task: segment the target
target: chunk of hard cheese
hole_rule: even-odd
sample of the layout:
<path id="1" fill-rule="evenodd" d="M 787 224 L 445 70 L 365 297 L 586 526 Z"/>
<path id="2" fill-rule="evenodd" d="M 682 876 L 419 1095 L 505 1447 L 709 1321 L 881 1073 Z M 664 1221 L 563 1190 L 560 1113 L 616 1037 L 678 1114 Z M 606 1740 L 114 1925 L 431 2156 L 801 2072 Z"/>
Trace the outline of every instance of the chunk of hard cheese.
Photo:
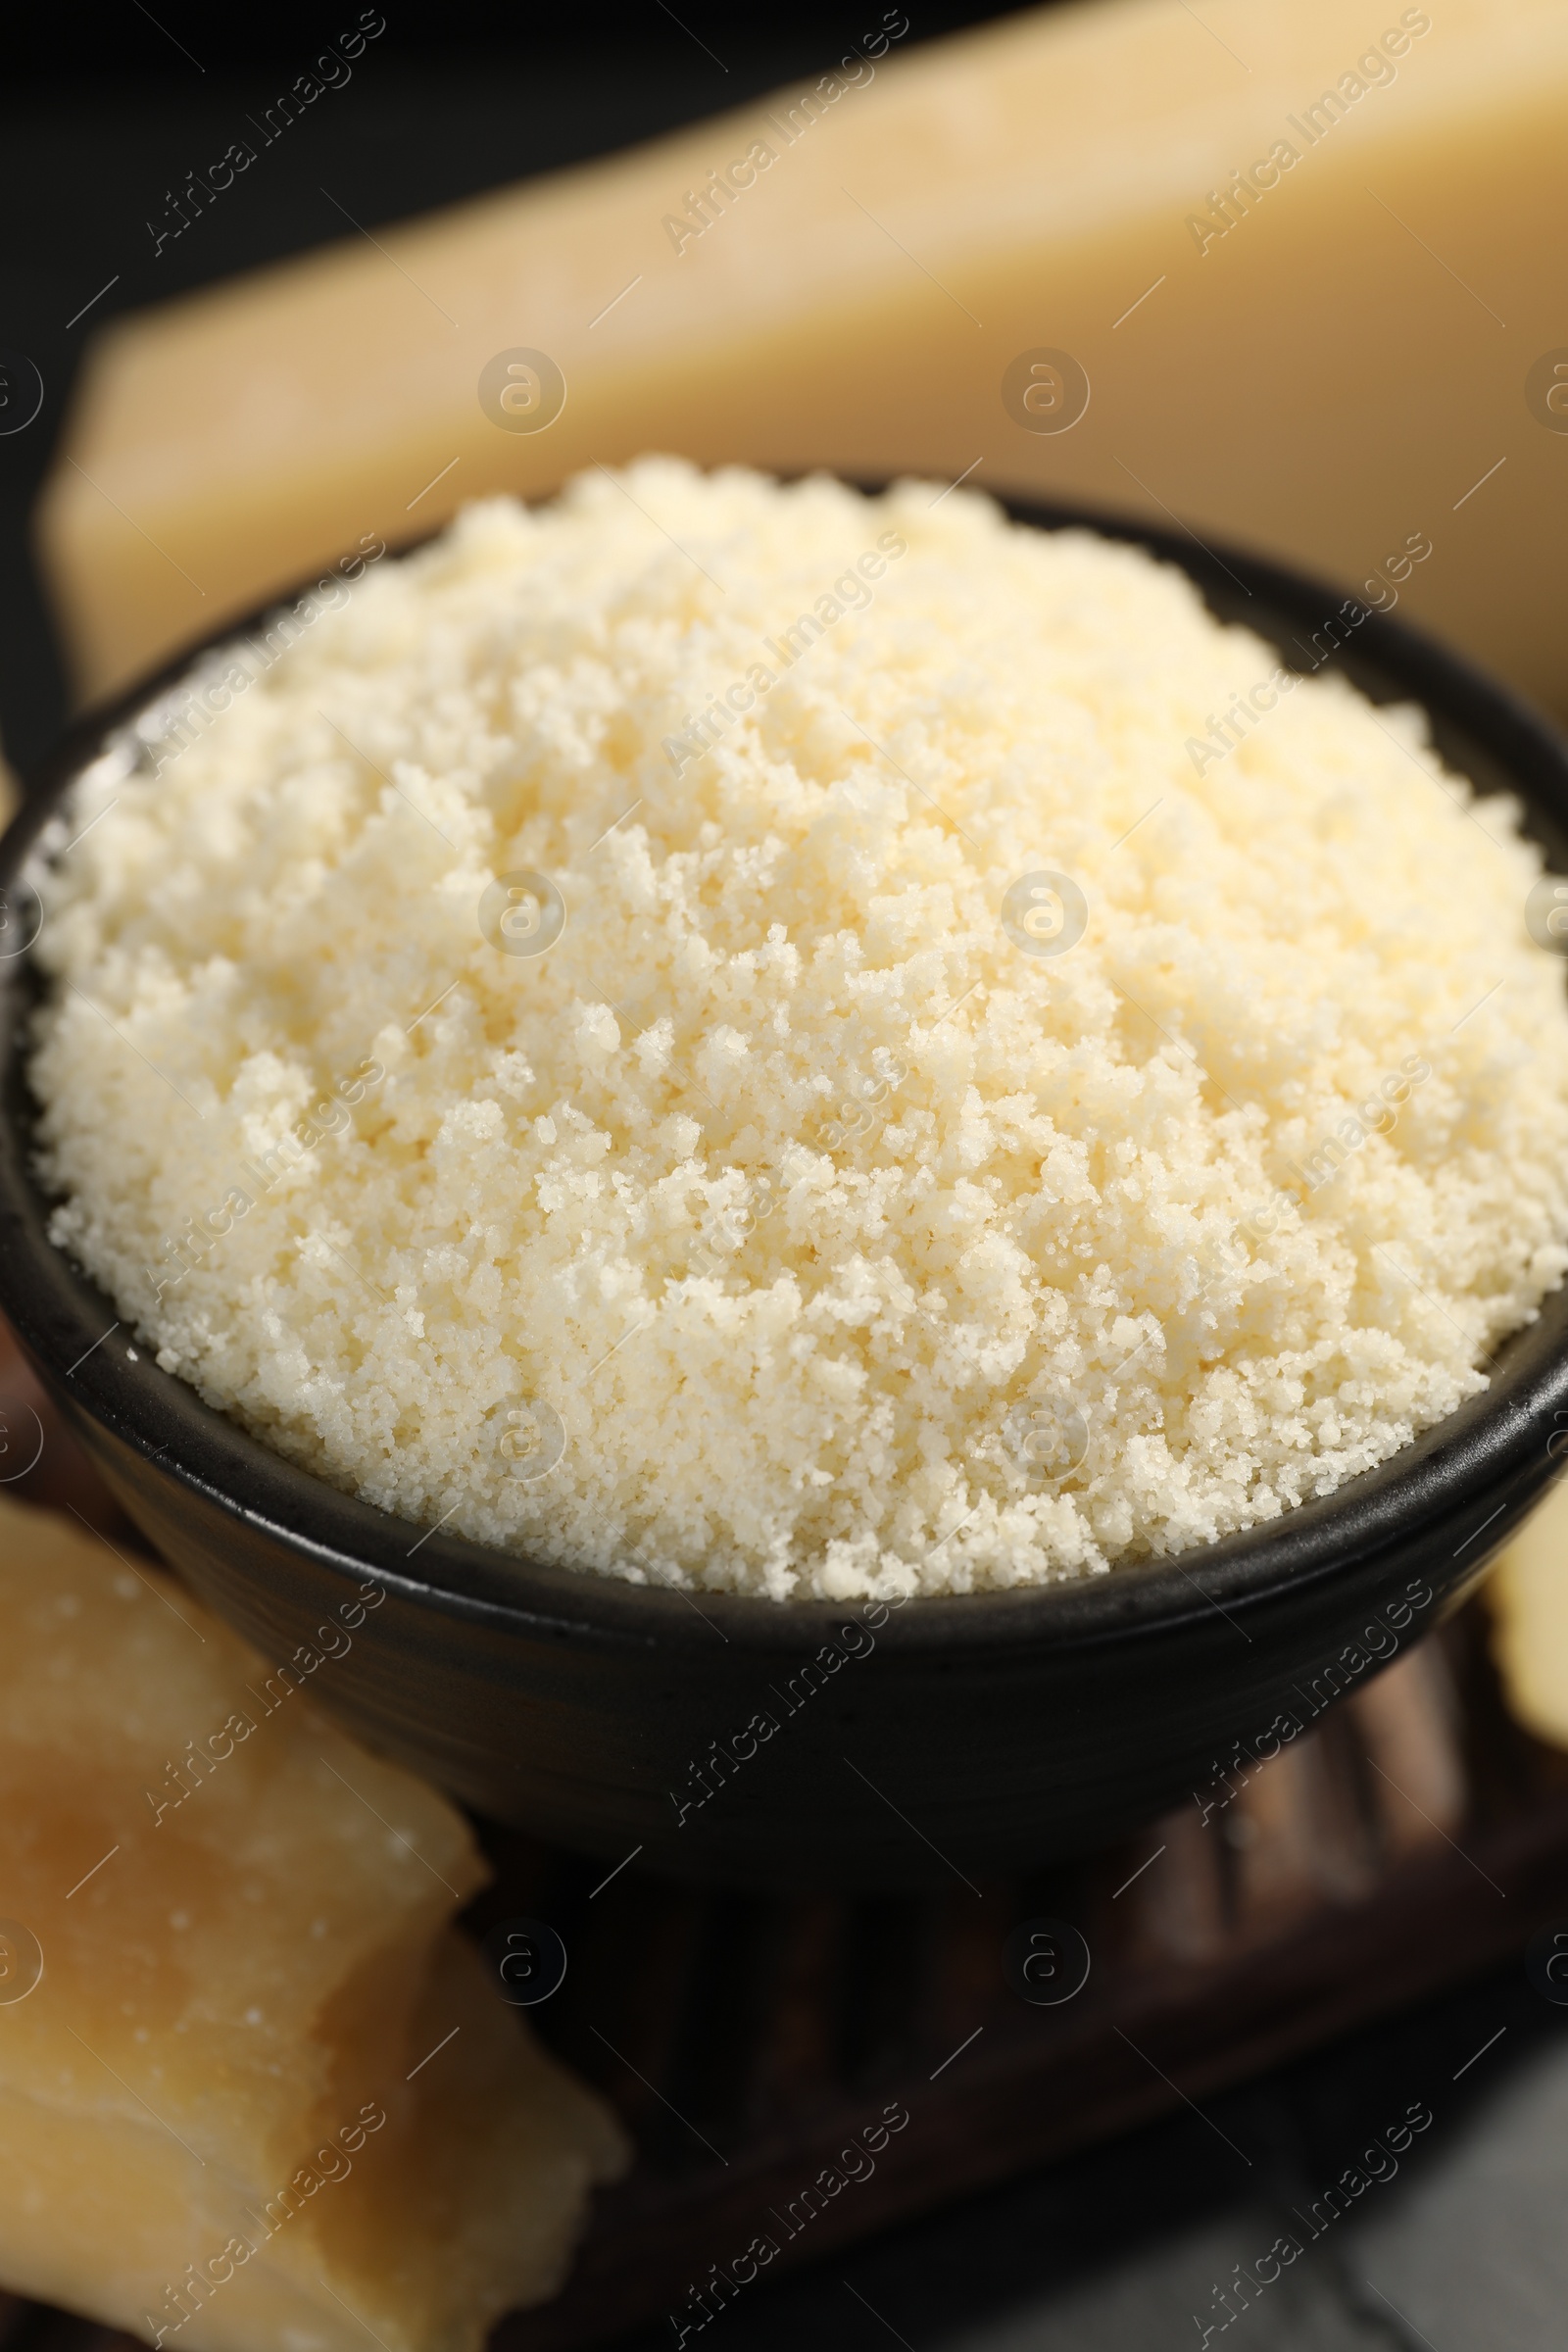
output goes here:
<path id="1" fill-rule="evenodd" d="M 1497 1558 L 1486 1589 L 1493 1615 L 1493 1648 L 1511 1711 L 1533 1734 L 1568 1747 L 1568 1486 L 1559 1481 Z"/>
<path id="2" fill-rule="evenodd" d="M 145 2334 L 213 2352 L 360 2352 L 370 2335 L 391 2352 L 472 2352 L 495 2315 L 552 2292 L 563 2275 L 592 2182 L 618 2168 L 621 2136 L 599 2102 L 546 2058 L 498 1996 L 450 1917 L 486 1875 L 465 1822 L 439 1794 L 336 1731 L 278 1668 L 252 1652 L 172 1583 L 45 1513 L 0 1499 L 0 2282 Z M 369 1588 L 321 1630 L 315 1672 L 327 1677 L 376 1598 Z"/>
<path id="3" fill-rule="evenodd" d="M 1563 701 L 1558 617 L 1568 589 L 1568 539 L 1556 525 L 1568 442 L 1531 368 L 1564 341 L 1554 242 L 1568 99 L 1568 13 L 1557 0 L 1209 0 L 1200 13 L 1159 0 L 1095 0 L 914 49 L 902 47 L 900 13 L 817 80 L 634 153 L 349 242 L 115 324 L 97 340 L 41 513 L 41 554 L 83 689 L 96 695 L 344 551 L 411 538 L 484 491 L 545 492 L 584 466 L 660 450 L 784 470 L 915 471 L 1095 501 L 1269 548 L 1443 628 L 1523 686 Z M 542 430 L 551 376 L 500 380 L 541 351 L 564 377 L 565 406 Z M 1084 413 L 1058 369 L 1048 354 L 1066 352 L 1088 378 Z"/>

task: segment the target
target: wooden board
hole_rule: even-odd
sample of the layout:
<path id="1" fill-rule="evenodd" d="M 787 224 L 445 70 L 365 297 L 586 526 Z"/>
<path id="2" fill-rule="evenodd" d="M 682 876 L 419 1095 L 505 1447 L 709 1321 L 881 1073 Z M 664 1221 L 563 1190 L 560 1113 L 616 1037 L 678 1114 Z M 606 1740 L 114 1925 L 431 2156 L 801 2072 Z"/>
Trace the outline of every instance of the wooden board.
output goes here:
<path id="1" fill-rule="evenodd" d="M 712 2280 L 763 2240 L 769 2277 L 1251 2076 L 1514 1954 L 1554 1911 L 1568 1912 L 1568 1759 L 1529 1740 L 1506 1716 L 1486 1652 L 1484 1618 L 1475 1605 L 1268 1762 L 1201 1793 L 1123 1845 L 1025 1882 L 954 1886 L 938 1897 L 756 1896 L 691 1889 L 535 1844 L 508 1830 L 481 1830 L 499 1875 L 468 1914 L 476 1933 L 516 1916 L 548 1921 L 566 1942 L 569 1969 L 560 1991 L 529 2014 L 552 2047 L 613 2099 L 637 2141 L 640 2162 L 599 2204 L 571 2281 L 553 2305 L 503 2322 L 490 2352 L 571 2352 L 667 2313 L 699 2321 L 718 2292 Z M 1007 1984 L 1002 1947 L 1020 1921 L 1065 1920 L 1087 1938 L 1092 1963 L 1084 1988 L 1059 2006 L 1031 2007 Z M 121 2352 L 128 2340 L 34 2306 L 0 2301 L 0 2352 Z M 64 1503 L 114 1533 L 114 1507 L 54 1427 L 42 1466 L 13 1491 Z M 42 1407 L 15 1360 L 0 1363 L 0 1422 Z"/>

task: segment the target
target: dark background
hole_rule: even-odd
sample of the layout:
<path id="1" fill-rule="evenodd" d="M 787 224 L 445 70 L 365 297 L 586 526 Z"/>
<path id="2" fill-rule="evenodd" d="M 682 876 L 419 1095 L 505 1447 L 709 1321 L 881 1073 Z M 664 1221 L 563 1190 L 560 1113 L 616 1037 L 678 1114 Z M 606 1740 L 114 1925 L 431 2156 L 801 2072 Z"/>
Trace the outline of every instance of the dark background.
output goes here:
<path id="1" fill-rule="evenodd" d="M 44 407 L 29 428 L 0 440 L 0 739 L 23 770 L 46 752 L 66 717 L 67 690 L 30 557 L 28 521 L 89 332 L 114 315 L 339 237 L 344 222 L 319 191 L 323 177 L 369 227 L 668 131 L 829 66 L 845 45 L 881 24 L 881 1 L 747 15 L 701 0 L 624 0 L 570 11 L 497 7 L 416 12 L 385 0 L 386 30 L 358 59 L 351 83 L 302 119 L 264 175 L 239 179 L 193 235 L 171 243 L 156 263 L 147 226 L 189 168 L 220 149 L 360 13 L 358 2 L 237 10 L 126 0 L 86 14 L 35 8 L 7 24 L 0 113 L 0 350 L 26 354 L 44 378 Z M 1137 2262 L 1140 2250 L 1253 2190 L 1201 2119 L 1187 2114 L 756 2294 L 719 2325 L 727 2345 L 862 2349 L 897 2338 L 922 2352 L 944 2341 L 1022 2343 L 1004 2316 L 1026 2305 L 1038 2313 L 1077 2278 Z M 1425 2163 L 1469 2128 L 1504 2080 L 1568 2028 L 1513 1970 L 1209 2105 L 1228 2135 L 1266 2156 L 1265 2192 L 1288 2202 L 1300 2181 L 1329 2178 L 1392 2108 L 1439 2083 L 1447 2091 Z M 909 0 L 909 46 L 996 13 Z M 1353 2293 L 1346 2279 L 1346 2310 L 1366 2345 L 1422 2343 Z M 1453 2065 L 1502 2024 L 1511 2029 L 1493 2068 L 1449 2089 Z M 1189 2313 L 1169 2312 L 1161 2340 L 1188 2341 Z M 1267 2352 L 1261 2313 L 1249 2341 Z M 671 2340 L 653 2329 L 638 2346 Z"/>
<path id="2" fill-rule="evenodd" d="M 385 0 L 386 28 L 355 62 L 351 80 L 302 118 L 265 175 L 241 176 L 190 234 L 170 241 L 156 260 L 147 221 L 165 219 L 166 193 L 244 131 L 244 117 L 272 101 L 332 38 L 359 23 L 362 0 L 243 8 L 119 0 L 113 7 L 8 12 L 0 91 L 0 351 L 24 354 L 43 375 L 44 407 L 31 426 L 0 440 L 0 737 L 13 765 L 26 770 L 58 736 L 68 704 L 57 651 L 30 559 L 27 514 L 48 464 L 87 335 L 112 317 L 347 234 L 320 182 L 370 228 L 667 132 L 825 68 L 883 18 L 883 0 L 751 13 L 702 0 L 619 0 L 570 7 L 416 8 Z M 994 16 L 995 10 L 912 0 L 906 46 Z"/>

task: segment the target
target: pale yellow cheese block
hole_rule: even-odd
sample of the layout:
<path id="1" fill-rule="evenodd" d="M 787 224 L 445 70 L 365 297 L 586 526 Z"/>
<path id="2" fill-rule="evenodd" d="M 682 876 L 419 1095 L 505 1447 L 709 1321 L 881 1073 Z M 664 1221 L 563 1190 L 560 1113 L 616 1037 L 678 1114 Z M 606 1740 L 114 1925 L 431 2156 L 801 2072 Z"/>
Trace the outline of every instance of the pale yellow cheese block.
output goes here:
<path id="1" fill-rule="evenodd" d="M 564 2274 L 592 2184 L 622 2162 L 620 2132 L 598 2101 L 547 2059 L 492 1987 L 451 1915 L 487 1875 L 464 1821 L 436 1791 L 361 1748 L 177 1587 L 49 1514 L 0 1499 L 0 2283 L 201 2352 L 361 2352 L 370 2330 L 389 2352 L 473 2352 L 495 2315 L 552 2292 Z M 315 1674 L 329 1678 L 365 1618 L 353 1601 L 319 1639 Z"/>
<path id="2" fill-rule="evenodd" d="M 1510 1710 L 1533 1734 L 1568 1747 L 1568 1485 L 1560 1479 L 1495 1562 L 1486 1590 L 1493 1616 L 1493 1651 L 1502 1678 Z"/>
<path id="3" fill-rule="evenodd" d="M 116 324 L 98 339 L 41 509 L 41 551 L 82 689 L 96 695 L 365 538 L 401 543 L 481 491 L 546 492 L 578 468 L 656 449 L 786 470 L 821 465 L 872 476 L 906 469 L 1091 500 L 1235 538 L 1298 561 L 1441 628 L 1521 685 L 1561 704 L 1568 438 L 1526 405 L 1531 367 L 1566 340 L 1556 244 L 1568 98 L 1568 0 L 1099 0 L 871 60 L 640 151 L 361 238 Z M 543 350 L 564 373 L 566 405 L 547 430 L 503 431 L 477 398 L 485 363 L 516 349 Z M 1069 352 L 1089 376 L 1089 407 L 1068 431 L 1038 432 L 1001 391 L 1009 364 L 1043 348 Z M 1384 563 L 1422 532 L 1434 553 L 1397 585 Z M 1210 210 L 1236 170 L 1252 180 L 1229 223 Z"/>

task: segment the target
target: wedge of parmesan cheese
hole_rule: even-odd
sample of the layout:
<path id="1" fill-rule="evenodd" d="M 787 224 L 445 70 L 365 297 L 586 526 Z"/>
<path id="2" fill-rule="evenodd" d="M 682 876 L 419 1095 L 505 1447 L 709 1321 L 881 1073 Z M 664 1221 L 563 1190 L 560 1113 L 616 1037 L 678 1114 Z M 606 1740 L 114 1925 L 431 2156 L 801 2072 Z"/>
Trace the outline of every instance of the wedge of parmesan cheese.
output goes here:
<path id="1" fill-rule="evenodd" d="M 1443 630 L 1519 685 L 1559 702 L 1568 541 L 1558 526 L 1568 346 L 1553 258 L 1568 80 L 1568 17 L 1559 0 L 1099 0 L 1028 13 L 924 47 L 901 9 L 825 56 L 813 79 L 647 147 L 309 254 L 110 324 L 94 344 L 41 506 L 41 555 L 80 686 L 97 695 L 342 555 L 411 538 L 488 490 L 543 495 L 582 468 L 662 450 L 697 461 L 883 476 L 904 471 L 1086 500 L 1262 545 Z M 125 226 L 150 294 L 173 215 Z M 268 172 L 266 125 L 208 179 Z"/>
<path id="2" fill-rule="evenodd" d="M 1487 1594 L 1493 1613 L 1493 1649 L 1512 1713 L 1534 1735 L 1568 1747 L 1568 1482 L 1559 1480 L 1511 1543 L 1501 1552 L 1489 1580 Z"/>
<path id="3" fill-rule="evenodd" d="M 619 2168 L 622 2136 L 601 2103 L 543 2055 L 492 1987 L 451 1916 L 487 1875 L 465 1821 L 442 1796 L 334 1730 L 278 1665 L 256 1655 L 172 1582 L 44 1512 L 0 1500 L 0 2281 L 146 2336 L 209 2352 L 362 2352 L 368 2333 L 390 2352 L 471 2352 L 496 2315 L 552 2293 L 563 2277 L 592 2184 Z M 379 1597 L 369 1585 L 318 1630 L 313 1671 L 328 1677 Z"/>

